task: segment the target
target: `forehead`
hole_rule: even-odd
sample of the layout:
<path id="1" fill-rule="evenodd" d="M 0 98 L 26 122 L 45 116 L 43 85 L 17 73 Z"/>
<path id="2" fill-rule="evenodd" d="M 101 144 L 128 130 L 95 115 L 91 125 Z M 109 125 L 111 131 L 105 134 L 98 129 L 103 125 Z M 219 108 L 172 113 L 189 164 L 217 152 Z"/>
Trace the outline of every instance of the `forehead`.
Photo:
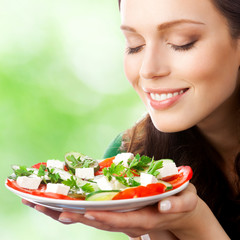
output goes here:
<path id="1" fill-rule="evenodd" d="M 226 20 L 215 7 L 210 0 L 147 0 L 121 0 L 121 20 L 123 25 L 128 25 L 133 27 L 144 26 L 149 27 L 152 25 L 158 25 L 165 22 L 175 21 L 181 19 L 189 19 L 194 21 L 203 22 L 210 22 L 216 26 L 216 27 L 223 23 L 226 25 Z"/>

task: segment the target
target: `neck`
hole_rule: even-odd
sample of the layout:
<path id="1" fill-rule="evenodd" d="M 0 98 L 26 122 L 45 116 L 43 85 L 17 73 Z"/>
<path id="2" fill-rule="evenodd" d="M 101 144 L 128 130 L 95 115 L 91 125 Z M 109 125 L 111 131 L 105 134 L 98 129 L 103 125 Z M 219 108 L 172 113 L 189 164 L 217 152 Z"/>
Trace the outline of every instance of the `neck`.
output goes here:
<path id="1" fill-rule="evenodd" d="M 240 112 L 238 109 L 238 105 L 235 97 L 230 99 L 226 102 L 218 109 L 212 114 L 205 119 L 200 123 L 198 125 L 199 128 L 205 136 L 211 143 L 215 148 L 221 155 L 226 163 L 232 162 L 235 158 L 237 153 L 240 151 L 240 147 L 239 124 Z"/>
<path id="2" fill-rule="evenodd" d="M 237 103 L 239 101 L 233 101 L 233 99 L 229 99 L 226 103 L 214 112 L 214 113 L 199 124 L 198 123 L 198 127 L 208 140 L 218 152 L 222 157 L 224 161 L 221 165 L 222 170 L 229 181 L 233 187 L 234 192 L 239 195 L 239 188 L 240 190 L 239 182 L 239 178 L 235 169 L 235 160 L 237 155 L 240 151 L 240 129 L 239 124 L 240 114 L 240 110 Z"/>

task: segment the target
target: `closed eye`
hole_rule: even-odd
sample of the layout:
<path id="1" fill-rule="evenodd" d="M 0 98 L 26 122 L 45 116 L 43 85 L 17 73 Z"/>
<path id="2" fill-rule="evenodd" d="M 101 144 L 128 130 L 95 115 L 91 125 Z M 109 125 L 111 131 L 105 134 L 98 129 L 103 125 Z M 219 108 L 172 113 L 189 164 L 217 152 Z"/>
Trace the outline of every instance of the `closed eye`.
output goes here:
<path id="1" fill-rule="evenodd" d="M 172 48 L 176 51 L 186 51 L 192 49 L 197 41 L 195 41 L 182 45 L 178 45 L 170 44 L 171 48 Z"/>
<path id="2" fill-rule="evenodd" d="M 142 45 L 134 48 L 128 47 L 126 51 L 127 54 L 133 54 L 137 53 L 141 51 L 144 45 Z"/>

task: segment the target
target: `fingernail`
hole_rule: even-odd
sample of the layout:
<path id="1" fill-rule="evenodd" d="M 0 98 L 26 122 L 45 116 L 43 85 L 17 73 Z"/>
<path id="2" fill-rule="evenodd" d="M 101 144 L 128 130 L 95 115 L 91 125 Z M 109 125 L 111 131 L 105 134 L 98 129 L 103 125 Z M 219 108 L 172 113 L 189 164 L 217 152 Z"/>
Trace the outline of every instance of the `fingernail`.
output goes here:
<path id="1" fill-rule="evenodd" d="M 43 212 L 43 207 L 38 205 L 37 205 L 33 208 L 36 210 L 40 212 Z"/>
<path id="2" fill-rule="evenodd" d="M 71 223 L 72 221 L 72 219 L 68 218 L 60 217 L 58 220 L 65 223 Z"/>
<path id="3" fill-rule="evenodd" d="M 84 217 L 90 220 L 95 220 L 95 217 L 89 214 L 85 214 Z"/>
<path id="4" fill-rule="evenodd" d="M 160 211 L 167 211 L 171 209 L 171 202 L 168 200 L 164 200 L 160 202 Z"/>

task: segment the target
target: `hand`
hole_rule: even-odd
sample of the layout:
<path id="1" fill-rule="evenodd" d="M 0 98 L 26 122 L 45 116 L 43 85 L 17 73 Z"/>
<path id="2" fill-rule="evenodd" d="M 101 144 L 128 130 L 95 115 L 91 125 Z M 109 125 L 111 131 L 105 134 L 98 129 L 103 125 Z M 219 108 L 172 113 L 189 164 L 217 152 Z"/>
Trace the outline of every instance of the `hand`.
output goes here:
<path id="1" fill-rule="evenodd" d="M 93 224 L 92 220 L 90 224 L 88 224 L 85 222 L 77 220 L 74 221 L 73 219 L 69 220 L 62 216 L 61 215 L 62 219 L 61 221 L 59 220 L 61 213 L 62 212 L 55 211 L 44 207 L 39 205 L 34 205 L 36 204 L 26 201 L 28 200 L 22 199 L 22 203 L 30 207 L 34 208 L 38 211 L 43 213 L 48 216 L 56 220 L 65 224 L 70 224 L 80 222 L 85 224 L 91 226 L 104 230 L 110 231 L 114 231 L 115 230 L 108 229 L 104 227 L 105 228 L 101 228 L 96 225 L 93 225 Z M 155 234 L 157 234 L 157 237 L 150 236 L 152 237 L 148 239 L 152 240 L 158 239 L 165 240 L 175 240 L 179 239 L 177 238 L 170 232 L 166 230 L 167 231 L 159 231 Z M 143 238 L 139 237 L 135 237 L 137 238 L 130 238 L 130 240 L 143 240 Z M 78 214 L 77 218 L 82 217 L 82 220 L 84 216 L 80 214 Z M 149 238 L 145 237 L 144 240 Z M 69 214 L 72 215 L 72 213 Z"/>
<path id="2" fill-rule="evenodd" d="M 146 207 L 135 211 L 123 213 L 119 212 L 89 211 L 84 214 L 65 212 L 61 213 L 38 205 L 35 206 L 35 209 L 51 217 L 56 220 L 66 224 L 70 224 L 79 222 L 103 230 L 117 232 L 122 232 L 133 238 L 146 234 L 150 234 L 151 240 L 158 239 L 157 236 L 162 232 L 166 230 L 172 232 L 177 237 L 184 240 L 191 239 L 215 239 L 219 235 L 218 240 L 223 239 L 229 239 L 226 235 L 210 210 L 204 202 L 197 196 L 195 188 L 191 183 L 184 191 L 183 191 L 176 195 L 163 200 L 155 205 Z M 23 199 L 23 203 L 28 205 L 34 208 L 34 204 L 27 202 Z M 213 231 L 210 229 L 214 227 Z"/>
<path id="3" fill-rule="evenodd" d="M 65 212 L 63 213 L 56 211 L 50 209 L 30 202 L 22 198 L 22 203 L 37 210 L 37 211 L 41 212 L 55 220 L 65 224 L 82 223 L 86 225 L 94 227 L 103 230 L 117 232 L 122 232 L 132 237 L 137 237 L 144 234 L 148 233 L 147 227 L 138 234 L 132 234 L 135 230 L 130 227 L 129 233 L 126 226 L 122 224 L 122 229 L 121 226 L 117 226 L 123 220 L 124 221 L 125 215 L 129 215 L 132 219 L 132 215 L 135 215 L 135 211 L 131 213 L 132 212 L 124 213 L 116 213 L 117 217 L 117 222 L 114 223 L 116 227 L 113 228 L 109 220 L 105 223 L 97 220 L 90 214 L 98 214 L 99 219 L 107 217 L 108 219 L 108 215 L 113 215 L 109 218 L 115 218 L 115 213 L 111 212 L 91 212 L 84 214 Z M 151 213 L 159 211 L 157 205 L 149 207 L 136 211 L 137 216 L 133 216 L 134 218 L 139 215 Z M 162 235 L 165 237 L 164 240 L 170 240 L 177 239 L 172 237 L 172 233 L 167 231 L 163 231 Z M 166 238 L 169 234 L 170 238 Z M 136 229 L 137 232 L 140 232 L 140 231 Z"/>
<path id="4" fill-rule="evenodd" d="M 151 235 L 151 239 L 150 236 L 148 234 L 144 235 L 143 235 L 140 237 L 134 238 L 130 238 L 130 240 L 159 240 L 157 239 L 162 240 L 179 240 L 179 239 L 175 237 L 172 233 L 166 230 L 164 231 L 158 231 L 155 235 Z"/>

